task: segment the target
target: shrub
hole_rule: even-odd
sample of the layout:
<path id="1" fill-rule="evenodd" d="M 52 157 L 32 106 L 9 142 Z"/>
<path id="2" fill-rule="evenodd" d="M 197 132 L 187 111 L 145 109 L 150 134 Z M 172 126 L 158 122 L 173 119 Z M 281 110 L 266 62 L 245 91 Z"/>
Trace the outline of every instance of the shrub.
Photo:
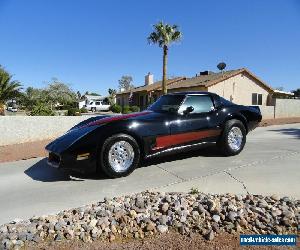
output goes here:
<path id="1" fill-rule="evenodd" d="M 80 110 L 77 108 L 69 108 L 67 112 L 67 115 L 70 116 L 79 116 L 80 114 Z"/>
<path id="2" fill-rule="evenodd" d="M 199 194 L 200 193 L 198 189 L 193 187 L 191 188 L 189 193 L 192 194 Z"/>
<path id="3" fill-rule="evenodd" d="M 123 112 L 122 113 L 126 114 L 131 113 L 130 107 L 127 105 L 123 107 Z"/>
<path id="4" fill-rule="evenodd" d="M 131 112 L 139 112 L 140 110 L 141 109 L 137 106 L 131 106 L 130 108 Z"/>
<path id="5" fill-rule="evenodd" d="M 53 110 L 51 110 L 51 108 L 45 104 L 41 103 L 36 105 L 35 105 L 32 110 L 31 110 L 29 114 L 32 116 L 54 116 L 55 114 Z"/>
<path id="6" fill-rule="evenodd" d="M 81 113 L 88 113 L 88 110 L 85 108 L 83 106 L 80 110 Z"/>
<path id="7" fill-rule="evenodd" d="M 121 113 L 122 108 L 121 107 L 120 105 L 115 104 L 111 106 L 110 109 L 113 113 Z"/>

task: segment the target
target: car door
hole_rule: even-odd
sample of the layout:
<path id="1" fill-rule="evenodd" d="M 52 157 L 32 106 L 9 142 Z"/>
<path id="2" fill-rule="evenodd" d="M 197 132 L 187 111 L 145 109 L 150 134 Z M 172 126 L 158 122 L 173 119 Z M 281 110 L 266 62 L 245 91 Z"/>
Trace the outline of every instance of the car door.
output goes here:
<path id="1" fill-rule="evenodd" d="M 95 103 L 95 107 L 97 111 L 101 111 L 101 102 L 100 101 L 96 101 Z"/>
<path id="2" fill-rule="evenodd" d="M 188 144 L 192 144 L 200 142 L 204 142 L 215 141 L 220 134 L 221 130 L 217 127 L 216 120 L 216 113 L 213 100 L 210 95 L 202 94 L 194 94 L 192 95 L 187 95 L 185 99 L 180 107 L 178 111 L 179 114 L 176 120 L 171 121 L 170 126 L 171 141 L 169 146 L 175 146 Z"/>

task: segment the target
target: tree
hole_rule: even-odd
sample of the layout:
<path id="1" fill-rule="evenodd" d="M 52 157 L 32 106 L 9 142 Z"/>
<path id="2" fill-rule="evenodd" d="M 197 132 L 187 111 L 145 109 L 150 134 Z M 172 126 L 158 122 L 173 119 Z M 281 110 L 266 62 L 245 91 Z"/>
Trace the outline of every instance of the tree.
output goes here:
<path id="1" fill-rule="evenodd" d="M 115 101 L 117 90 L 109 88 L 108 91 L 109 95 L 108 99 L 110 104 L 113 104 L 111 105 L 115 104 Z"/>
<path id="2" fill-rule="evenodd" d="M 11 99 L 15 98 L 19 95 L 21 87 L 21 85 L 18 81 L 12 80 L 12 76 L 0 65 L 0 115 L 4 115 L 4 108 L 5 102 Z"/>
<path id="3" fill-rule="evenodd" d="M 133 80 L 132 76 L 127 75 L 123 75 L 125 76 L 122 76 L 120 80 L 118 80 L 119 84 L 119 90 L 127 91 L 133 88 L 134 88 L 133 83 L 132 85 Z"/>
<path id="4" fill-rule="evenodd" d="M 36 106 L 41 103 L 47 103 L 48 101 L 47 93 L 44 89 L 40 89 L 31 87 L 28 87 L 25 91 L 21 93 L 18 99 L 18 102 L 28 110 L 31 110 Z"/>
<path id="5" fill-rule="evenodd" d="M 85 94 L 86 95 L 98 96 L 102 96 L 99 94 L 94 92 L 90 92 L 86 91 Z"/>
<path id="6" fill-rule="evenodd" d="M 80 100 L 82 96 L 80 92 L 81 91 L 77 91 L 77 94 L 76 92 L 78 100 Z"/>
<path id="7" fill-rule="evenodd" d="M 65 105 L 76 101 L 76 97 L 77 97 L 76 93 L 66 84 L 58 81 L 59 80 L 54 80 L 53 82 L 49 83 L 48 87 L 45 90 L 47 94 L 47 97 L 48 101 L 51 105 L 59 103 L 60 104 Z"/>
<path id="8" fill-rule="evenodd" d="M 166 86 L 167 78 L 167 67 L 168 51 L 169 47 L 171 44 L 180 40 L 183 34 L 179 31 L 179 27 L 176 25 L 171 25 L 162 23 L 164 22 L 160 22 L 154 25 L 153 26 L 154 30 L 149 36 L 147 39 L 150 44 L 158 44 L 159 47 L 163 48 L 163 71 L 162 88 L 163 94 L 167 94 L 167 84 Z"/>
<path id="9" fill-rule="evenodd" d="M 300 97 L 300 88 L 297 89 L 291 92 L 294 93 L 295 98 L 296 97 Z"/>

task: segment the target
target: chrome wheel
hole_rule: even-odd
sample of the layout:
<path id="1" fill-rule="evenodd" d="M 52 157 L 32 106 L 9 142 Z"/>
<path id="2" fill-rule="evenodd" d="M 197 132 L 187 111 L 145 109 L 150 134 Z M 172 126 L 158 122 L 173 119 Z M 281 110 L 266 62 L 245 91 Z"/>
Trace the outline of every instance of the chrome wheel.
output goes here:
<path id="1" fill-rule="evenodd" d="M 243 140 L 243 134 L 240 128 L 238 127 L 232 127 L 228 134 L 228 144 L 231 149 L 235 151 L 238 151 L 241 147 Z"/>
<path id="2" fill-rule="evenodd" d="M 109 151 L 108 156 L 109 163 L 114 170 L 114 171 L 119 172 L 123 172 L 127 170 L 132 165 L 134 158 L 134 150 L 132 146 L 129 142 L 125 141 L 118 141 L 112 145 Z"/>

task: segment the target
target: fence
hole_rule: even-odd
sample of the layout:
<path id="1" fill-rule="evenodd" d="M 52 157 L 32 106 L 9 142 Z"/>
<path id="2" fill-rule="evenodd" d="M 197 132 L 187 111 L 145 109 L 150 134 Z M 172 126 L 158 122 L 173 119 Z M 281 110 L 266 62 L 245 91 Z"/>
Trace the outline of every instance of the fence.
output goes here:
<path id="1" fill-rule="evenodd" d="M 274 106 L 260 106 L 260 108 L 262 115 L 263 119 L 285 118 L 296 117 L 300 117 L 300 99 L 275 99 L 274 102 Z"/>
<path id="2" fill-rule="evenodd" d="M 48 139 L 54 138 L 63 134 L 73 126 L 82 121 L 91 117 L 92 116 L 2 116 L 0 119 L 0 146 L 27 142 Z"/>

